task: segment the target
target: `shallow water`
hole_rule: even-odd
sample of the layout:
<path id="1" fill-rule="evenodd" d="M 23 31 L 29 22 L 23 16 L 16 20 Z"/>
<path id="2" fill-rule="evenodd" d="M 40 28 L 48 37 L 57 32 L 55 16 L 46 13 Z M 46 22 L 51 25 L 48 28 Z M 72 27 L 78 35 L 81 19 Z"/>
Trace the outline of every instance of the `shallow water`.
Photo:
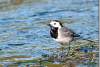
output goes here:
<path id="1" fill-rule="evenodd" d="M 49 20 L 57 19 L 63 21 L 65 25 L 73 30 L 77 33 L 81 35 L 81 37 L 95 41 L 96 40 L 98 40 L 98 0 L 61 0 L 27 0 L 29 1 L 25 0 L 24 2 L 14 5 L 13 2 L 9 2 L 11 0 L 8 0 L 8 3 L 6 0 L 0 0 L 0 3 L 2 3 L 0 6 L 1 10 L 0 8 L 0 57 L 5 57 L 16 56 L 30 56 L 34 58 L 41 57 L 41 55 L 45 54 L 49 54 L 51 53 L 46 50 L 42 50 L 46 48 L 48 49 L 51 48 L 59 48 L 60 46 L 59 44 L 52 40 L 52 38 L 50 38 L 49 32 L 49 28 L 47 25 L 49 22 Z M 83 67 L 85 67 L 84 65 Z"/>

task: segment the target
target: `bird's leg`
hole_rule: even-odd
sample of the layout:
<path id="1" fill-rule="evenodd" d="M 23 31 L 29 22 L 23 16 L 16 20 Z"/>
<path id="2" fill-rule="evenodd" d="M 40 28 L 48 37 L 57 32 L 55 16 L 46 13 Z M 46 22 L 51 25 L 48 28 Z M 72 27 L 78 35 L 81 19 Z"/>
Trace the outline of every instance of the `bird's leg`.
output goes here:
<path id="1" fill-rule="evenodd" d="M 65 48 L 62 44 L 61 48 L 61 52 L 59 52 L 59 60 L 62 61 L 63 61 L 64 57 L 64 50 Z"/>
<path id="2" fill-rule="evenodd" d="M 57 47 L 57 60 L 59 60 L 59 49 Z"/>
<path id="3" fill-rule="evenodd" d="M 70 43 L 68 43 L 68 48 L 67 55 L 68 57 L 70 52 L 71 46 L 70 48 Z"/>
<path id="4" fill-rule="evenodd" d="M 64 51 L 64 46 L 62 46 L 61 48 L 62 54 Z"/>

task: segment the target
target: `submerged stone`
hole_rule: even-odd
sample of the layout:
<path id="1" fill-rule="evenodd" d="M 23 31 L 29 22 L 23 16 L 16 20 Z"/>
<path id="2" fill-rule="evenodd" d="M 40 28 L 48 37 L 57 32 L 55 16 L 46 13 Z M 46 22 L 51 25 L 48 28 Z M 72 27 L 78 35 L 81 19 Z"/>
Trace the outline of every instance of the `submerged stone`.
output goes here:
<path id="1" fill-rule="evenodd" d="M 23 43 L 19 44 L 7 44 L 10 46 L 21 46 L 25 44 Z"/>

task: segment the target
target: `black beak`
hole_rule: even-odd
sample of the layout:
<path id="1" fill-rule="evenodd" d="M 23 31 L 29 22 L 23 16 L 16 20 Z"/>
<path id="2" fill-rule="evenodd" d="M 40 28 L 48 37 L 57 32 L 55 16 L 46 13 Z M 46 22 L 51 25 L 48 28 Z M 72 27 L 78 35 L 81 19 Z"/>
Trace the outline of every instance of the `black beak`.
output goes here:
<path id="1" fill-rule="evenodd" d="M 48 25 L 51 29 L 55 29 L 54 28 L 52 25 L 48 24 Z"/>
<path id="2" fill-rule="evenodd" d="M 53 27 L 49 24 L 48 25 L 49 27 Z"/>

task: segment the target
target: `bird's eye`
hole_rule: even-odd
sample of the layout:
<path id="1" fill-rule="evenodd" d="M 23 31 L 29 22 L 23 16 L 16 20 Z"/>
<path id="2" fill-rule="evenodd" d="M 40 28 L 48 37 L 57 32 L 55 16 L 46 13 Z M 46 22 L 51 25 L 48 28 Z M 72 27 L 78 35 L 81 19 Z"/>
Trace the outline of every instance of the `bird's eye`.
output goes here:
<path id="1" fill-rule="evenodd" d="M 53 24 L 56 25 L 56 23 Z"/>

